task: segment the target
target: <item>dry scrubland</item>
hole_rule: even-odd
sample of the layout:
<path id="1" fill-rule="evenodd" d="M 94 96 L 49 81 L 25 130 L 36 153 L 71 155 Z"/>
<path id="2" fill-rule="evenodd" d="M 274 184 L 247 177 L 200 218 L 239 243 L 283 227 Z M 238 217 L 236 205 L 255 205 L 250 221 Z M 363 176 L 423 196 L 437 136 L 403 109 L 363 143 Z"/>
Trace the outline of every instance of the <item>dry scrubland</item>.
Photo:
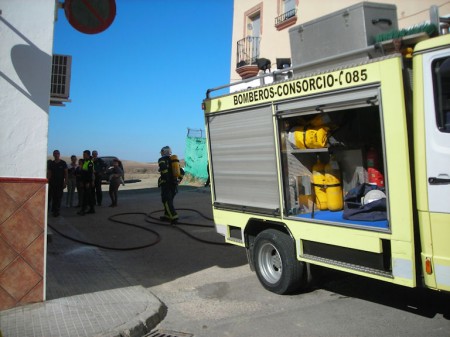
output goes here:
<path id="1" fill-rule="evenodd" d="M 126 181 L 133 181 L 140 180 L 143 182 L 147 182 L 153 186 L 157 186 L 157 181 L 159 176 L 158 167 L 158 163 L 144 163 L 132 161 L 127 161 L 122 161 L 124 167 L 125 173 L 125 177 Z M 187 174 L 183 180 L 182 185 L 202 186 L 205 182 Z M 180 160 L 181 167 L 185 166 L 184 160 Z"/>
<path id="2" fill-rule="evenodd" d="M 132 161 L 128 161 L 124 160 L 122 163 L 124 167 L 125 172 L 126 180 L 133 180 L 146 179 L 150 178 L 159 176 L 158 169 L 158 163 L 144 163 Z"/>
<path id="3" fill-rule="evenodd" d="M 159 175 L 158 170 L 158 163 L 143 163 L 132 161 L 128 161 L 124 160 L 122 163 L 124 167 L 125 173 L 126 186 L 120 188 L 122 189 L 145 188 L 156 187 Z"/>

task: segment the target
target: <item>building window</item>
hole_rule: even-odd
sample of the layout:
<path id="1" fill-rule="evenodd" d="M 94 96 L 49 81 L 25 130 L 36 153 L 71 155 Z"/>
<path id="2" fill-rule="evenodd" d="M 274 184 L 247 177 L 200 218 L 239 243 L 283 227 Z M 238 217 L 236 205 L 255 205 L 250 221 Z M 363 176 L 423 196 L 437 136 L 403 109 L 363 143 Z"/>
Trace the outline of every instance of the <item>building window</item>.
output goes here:
<path id="1" fill-rule="evenodd" d="M 249 16 L 249 21 L 247 29 L 249 30 L 247 36 L 252 38 L 253 43 L 252 43 L 251 47 L 251 51 L 252 63 L 256 61 L 257 60 L 255 59 L 259 57 L 260 43 L 259 43 L 261 35 L 261 19 L 259 11 L 250 17 Z"/>
<path id="2" fill-rule="evenodd" d="M 260 55 L 260 44 L 262 29 L 261 19 L 262 15 L 262 3 L 256 6 L 245 12 L 244 21 L 244 38 L 237 42 L 237 67 L 248 65 L 252 65 L 256 64 L 256 60 Z"/>
<path id="3" fill-rule="evenodd" d="M 257 75 L 259 70 L 257 64 L 257 60 L 260 56 L 260 43 L 263 30 L 263 4 L 262 2 L 244 12 L 243 23 L 244 23 L 243 38 L 237 42 L 236 71 L 243 79 L 252 77 Z"/>
<path id="4" fill-rule="evenodd" d="M 263 4 L 259 2 L 259 4 L 246 11 L 244 14 L 244 33 L 243 31 L 244 36 L 255 36 L 260 37 L 262 34 L 262 28 L 263 8 Z"/>
<path id="5" fill-rule="evenodd" d="M 284 13 L 287 13 L 293 10 L 295 10 L 296 6 L 296 0 L 282 0 L 283 8 Z"/>
<path id="6" fill-rule="evenodd" d="M 279 0 L 279 11 L 278 11 L 280 15 L 275 18 L 275 26 L 277 30 L 281 30 L 287 27 L 291 26 L 296 23 L 297 19 L 297 11 L 296 7 L 297 3 L 297 0 Z"/>

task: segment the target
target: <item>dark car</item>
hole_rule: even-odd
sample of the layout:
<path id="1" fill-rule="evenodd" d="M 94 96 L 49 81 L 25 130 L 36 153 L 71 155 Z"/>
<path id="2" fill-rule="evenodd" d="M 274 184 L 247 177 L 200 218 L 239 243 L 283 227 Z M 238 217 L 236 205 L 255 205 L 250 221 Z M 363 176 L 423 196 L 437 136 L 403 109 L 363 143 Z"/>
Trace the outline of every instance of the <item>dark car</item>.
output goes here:
<path id="1" fill-rule="evenodd" d="M 105 165 L 106 169 L 102 175 L 102 181 L 104 181 L 108 182 L 111 174 L 108 169 L 112 167 L 113 165 L 113 160 L 118 158 L 114 156 L 101 156 L 103 157 L 99 157 L 99 159 L 103 160 L 103 161 Z M 124 168 L 122 163 L 119 159 L 119 165 L 120 166 L 124 173 Z M 124 181 L 125 180 L 124 175 L 122 177 Z"/>

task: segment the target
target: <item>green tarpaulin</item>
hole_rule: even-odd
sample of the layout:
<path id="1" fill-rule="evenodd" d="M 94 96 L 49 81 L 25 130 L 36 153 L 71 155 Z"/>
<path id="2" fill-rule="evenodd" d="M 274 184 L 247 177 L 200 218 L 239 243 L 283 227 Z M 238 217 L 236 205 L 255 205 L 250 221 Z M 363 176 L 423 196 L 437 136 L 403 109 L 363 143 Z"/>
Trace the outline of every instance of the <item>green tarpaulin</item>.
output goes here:
<path id="1" fill-rule="evenodd" d="M 206 180 L 208 176 L 207 169 L 208 155 L 207 157 L 206 139 L 202 130 L 195 130 L 189 129 L 188 134 L 186 138 L 185 157 L 185 174 L 191 176 L 191 178 L 196 179 Z"/>

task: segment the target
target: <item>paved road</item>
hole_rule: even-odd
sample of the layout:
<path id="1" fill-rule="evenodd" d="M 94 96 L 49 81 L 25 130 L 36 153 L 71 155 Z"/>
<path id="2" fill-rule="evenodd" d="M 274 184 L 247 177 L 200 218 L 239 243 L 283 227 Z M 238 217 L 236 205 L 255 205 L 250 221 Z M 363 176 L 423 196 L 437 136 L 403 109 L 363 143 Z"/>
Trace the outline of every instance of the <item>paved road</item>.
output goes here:
<path id="1" fill-rule="evenodd" d="M 222 239 L 215 232 L 211 221 L 190 210 L 180 210 L 181 221 L 203 226 L 172 226 L 151 224 L 144 214 L 152 212 L 156 217 L 161 207 L 157 189 L 137 189 L 119 192 L 119 208 L 100 207 L 96 214 L 82 217 L 76 215 L 74 209 L 64 210 L 64 216 L 73 227 L 71 233 L 84 239 L 121 249 L 157 243 L 147 248 L 136 250 L 102 250 L 102 254 L 110 261 L 112 268 L 121 273 L 126 281 L 133 285 L 144 285 L 169 307 L 167 315 L 158 328 L 192 334 L 196 336 L 234 336 L 238 337 L 295 336 L 450 336 L 450 296 L 426 290 L 409 289 L 338 272 L 313 267 L 314 285 L 310 292 L 288 296 L 279 296 L 264 290 L 247 265 L 245 251 L 241 248 L 222 244 Z M 182 209 L 194 209 L 211 218 L 209 189 L 182 187 L 176 199 L 176 207 Z M 159 236 L 139 228 L 116 223 L 107 220 L 111 215 L 120 213 L 137 213 L 113 216 L 114 219 L 136 224 L 155 231 Z M 101 282 L 97 282 L 91 291 L 102 290 Z"/>

